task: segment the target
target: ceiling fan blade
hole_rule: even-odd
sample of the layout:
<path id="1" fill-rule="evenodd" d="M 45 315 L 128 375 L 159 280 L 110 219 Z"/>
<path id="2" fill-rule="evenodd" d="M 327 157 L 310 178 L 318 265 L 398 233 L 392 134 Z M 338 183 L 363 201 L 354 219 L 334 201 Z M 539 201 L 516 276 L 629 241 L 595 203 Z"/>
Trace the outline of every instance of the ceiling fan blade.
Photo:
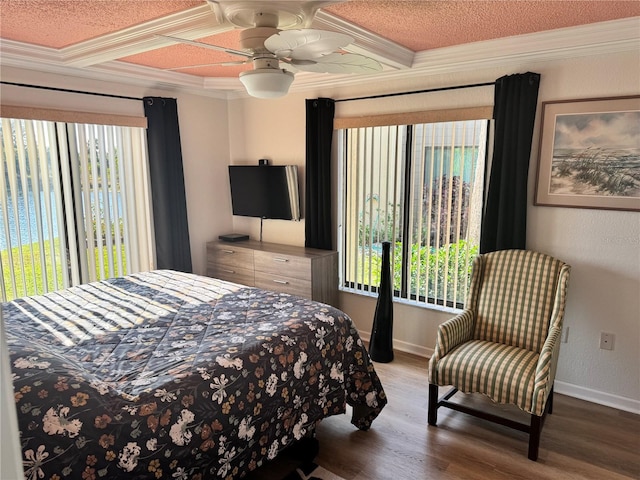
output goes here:
<path id="1" fill-rule="evenodd" d="M 285 30 L 271 36 L 265 40 L 264 45 L 266 49 L 275 54 L 278 58 L 287 57 L 294 59 L 314 59 L 331 53 L 348 45 L 354 41 L 351 36 L 330 31 L 310 29 L 299 29 L 297 30 Z"/>
<path id="2" fill-rule="evenodd" d="M 349 53 L 343 54 L 337 53 L 333 53 L 316 59 L 315 62 L 291 60 L 291 64 L 301 71 L 321 73 L 333 73 L 337 74 L 344 73 L 374 73 L 382 70 L 381 64 L 373 59 L 362 55 Z"/>
<path id="3" fill-rule="evenodd" d="M 248 58 L 247 60 L 242 61 L 218 62 L 216 63 L 202 64 L 185 66 L 168 68 L 164 70 L 173 71 L 184 70 L 188 69 L 201 68 L 215 66 L 232 66 L 243 65 L 251 62 Z"/>
<path id="4" fill-rule="evenodd" d="M 235 55 L 251 58 L 253 54 L 242 51 L 201 42 L 190 40 L 180 38 L 171 36 L 163 35 L 158 35 L 156 36 L 176 41 L 177 42 L 199 47 L 220 51 L 230 54 Z"/>

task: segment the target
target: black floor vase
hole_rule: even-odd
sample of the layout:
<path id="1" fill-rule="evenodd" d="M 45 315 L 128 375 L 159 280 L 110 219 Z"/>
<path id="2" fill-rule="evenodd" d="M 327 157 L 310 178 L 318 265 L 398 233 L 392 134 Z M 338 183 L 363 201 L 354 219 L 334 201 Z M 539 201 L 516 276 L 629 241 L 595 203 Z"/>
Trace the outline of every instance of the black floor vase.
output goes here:
<path id="1" fill-rule="evenodd" d="M 382 242 L 382 262 L 381 281 L 378 294 L 378 298 L 374 316 L 373 327 L 369 347 L 369 354 L 372 360 L 377 362 L 386 363 L 390 362 L 394 359 L 392 338 L 393 332 L 393 289 L 391 279 L 390 256 L 390 242 Z"/>

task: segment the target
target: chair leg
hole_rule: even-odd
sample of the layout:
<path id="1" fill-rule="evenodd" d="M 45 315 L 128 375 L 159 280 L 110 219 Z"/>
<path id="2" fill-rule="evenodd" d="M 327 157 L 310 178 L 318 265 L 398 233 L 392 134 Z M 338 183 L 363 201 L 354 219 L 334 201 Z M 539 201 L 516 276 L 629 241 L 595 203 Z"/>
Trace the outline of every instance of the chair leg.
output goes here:
<path id="1" fill-rule="evenodd" d="M 528 458 L 533 461 L 537 461 L 538 457 L 539 446 L 542 426 L 543 422 L 543 417 L 541 416 L 531 415 L 531 420 L 529 436 Z"/>
<path id="2" fill-rule="evenodd" d="M 428 405 L 428 424 L 434 426 L 437 424 L 438 395 L 438 385 L 433 384 L 429 384 Z"/>
<path id="3" fill-rule="evenodd" d="M 551 414 L 553 413 L 553 404 L 554 392 L 554 388 L 552 387 L 549 394 L 547 401 L 548 405 L 548 413 Z"/>

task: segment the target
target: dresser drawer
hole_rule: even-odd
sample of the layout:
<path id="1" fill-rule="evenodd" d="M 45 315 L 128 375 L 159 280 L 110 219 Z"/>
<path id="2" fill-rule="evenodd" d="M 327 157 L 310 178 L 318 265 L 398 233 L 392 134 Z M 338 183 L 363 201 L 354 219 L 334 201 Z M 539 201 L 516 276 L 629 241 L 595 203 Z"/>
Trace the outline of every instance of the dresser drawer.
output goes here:
<path id="1" fill-rule="evenodd" d="M 311 282 L 311 260 L 305 257 L 271 252 L 259 251 L 254 251 L 254 263 L 256 274 L 259 272 L 266 274 L 292 278 L 301 280 Z"/>
<path id="2" fill-rule="evenodd" d="M 255 286 L 259 288 L 274 291 L 300 296 L 311 299 L 312 297 L 311 280 L 303 280 L 282 275 L 273 274 L 257 271 L 255 273 Z"/>
<path id="3" fill-rule="evenodd" d="M 217 264 L 208 263 L 207 272 L 207 276 L 208 276 L 231 282 L 249 286 L 255 286 L 254 271 L 251 269 L 240 267 L 242 266 Z"/>
<path id="4" fill-rule="evenodd" d="M 254 251 L 225 245 L 214 245 L 212 246 L 208 246 L 207 253 L 208 253 L 207 258 L 208 266 L 213 265 L 240 266 L 249 269 L 253 269 L 253 261 Z"/>

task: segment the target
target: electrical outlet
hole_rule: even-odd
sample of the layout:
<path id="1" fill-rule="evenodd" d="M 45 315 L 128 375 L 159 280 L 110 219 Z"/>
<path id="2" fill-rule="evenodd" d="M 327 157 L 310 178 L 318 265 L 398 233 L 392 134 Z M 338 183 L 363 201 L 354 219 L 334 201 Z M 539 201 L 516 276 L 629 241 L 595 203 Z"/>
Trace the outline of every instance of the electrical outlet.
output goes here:
<path id="1" fill-rule="evenodd" d="M 613 350 L 614 346 L 614 343 L 615 335 L 612 333 L 601 332 L 600 341 L 600 349 L 609 350 Z"/>
<path id="2" fill-rule="evenodd" d="M 563 328 L 561 340 L 562 343 L 566 343 L 568 342 L 569 328 L 568 326 L 564 326 Z"/>

